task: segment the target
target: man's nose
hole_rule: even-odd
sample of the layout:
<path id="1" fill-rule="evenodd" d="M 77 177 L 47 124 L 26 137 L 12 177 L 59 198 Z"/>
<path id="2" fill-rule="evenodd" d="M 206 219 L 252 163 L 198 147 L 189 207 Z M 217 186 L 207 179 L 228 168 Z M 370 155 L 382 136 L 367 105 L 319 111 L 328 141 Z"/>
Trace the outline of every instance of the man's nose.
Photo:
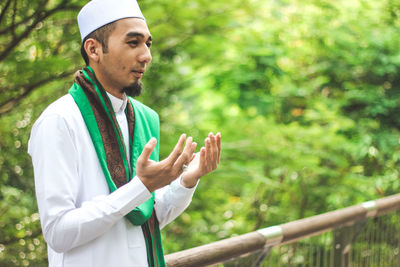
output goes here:
<path id="1" fill-rule="evenodd" d="M 147 64 L 151 62 L 152 58 L 151 54 L 150 49 L 149 47 L 145 46 L 142 50 L 138 57 L 138 61 L 142 63 L 147 63 Z"/>

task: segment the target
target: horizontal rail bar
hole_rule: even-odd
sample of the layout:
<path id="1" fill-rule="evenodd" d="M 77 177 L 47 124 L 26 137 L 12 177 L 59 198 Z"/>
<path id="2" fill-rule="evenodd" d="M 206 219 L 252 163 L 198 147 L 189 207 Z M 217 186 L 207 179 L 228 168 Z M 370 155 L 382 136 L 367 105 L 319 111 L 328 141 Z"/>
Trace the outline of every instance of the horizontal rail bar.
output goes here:
<path id="1" fill-rule="evenodd" d="M 170 254 L 165 256 L 166 263 L 168 267 L 183 267 L 188 266 L 193 267 L 210 265 L 226 261 L 250 252 L 254 252 L 268 246 L 273 246 L 295 242 L 297 240 L 331 230 L 346 225 L 351 225 L 355 222 L 371 217 L 379 216 L 386 213 L 400 209 L 400 194 L 396 194 L 391 196 L 341 209 L 310 217 L 258 230 L 253 232 L 238 236 L 182 251 Z"/>

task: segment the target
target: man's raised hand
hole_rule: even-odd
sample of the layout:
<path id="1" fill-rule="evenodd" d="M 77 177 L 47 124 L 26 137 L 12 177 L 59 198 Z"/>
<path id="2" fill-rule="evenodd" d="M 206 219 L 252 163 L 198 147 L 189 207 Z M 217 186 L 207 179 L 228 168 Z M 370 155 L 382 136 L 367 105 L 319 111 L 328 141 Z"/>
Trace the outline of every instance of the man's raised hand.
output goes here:
<path id="1" fill-rule="evenodd" d="M 159 162 L 152 161 L 149 158 L 157 143 L 156 138 L 151 138 L 149 142 L 145 146 L 139 158 L 138 159 L 136 168 L 137 170 L 136 174 L 150 192 L 163 187 L 169 184 L 179 176 L 183 171 L 182 165 L 188 165 L 192 158 L 197 144 L 193 141 L 192 137 L 186 138 L 186 134 L 180 135 L 180 137 L 174 149 L 167 158 Z M 186 144 L 182 153 L 182 147 L 186 140 Z"/>
<path id="2" fill-rule="evenodd" d="M 211 172 L 216 169 L 220 160 L 221 148 L 221 134 L 217 133 L 214 137 L 213 133 L 209 133 L 208 137 L 205 140 L 205 147 L 201 148 L 199 153 L 196 153 L 194 159 L 190 163 L 186 172 L 183 174 L 181 182 L 183 186 L 189 188 L 194 187 L 199 179 L 203 176 Z"/>

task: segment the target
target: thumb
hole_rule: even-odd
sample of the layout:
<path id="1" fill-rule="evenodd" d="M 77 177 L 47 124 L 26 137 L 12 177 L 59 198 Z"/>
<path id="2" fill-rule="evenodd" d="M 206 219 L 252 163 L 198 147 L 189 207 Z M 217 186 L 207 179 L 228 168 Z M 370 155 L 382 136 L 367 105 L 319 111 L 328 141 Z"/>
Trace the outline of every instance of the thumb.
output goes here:
<path id="1" fill-rule="evenodd" d="M 157 139 L 153 137 L 152 137 L 144 147 L 142 152 L 138 159 L 138 163 L 143 164 L 148 161 L 151 154 L 155 148 L 157 143 Z"/>

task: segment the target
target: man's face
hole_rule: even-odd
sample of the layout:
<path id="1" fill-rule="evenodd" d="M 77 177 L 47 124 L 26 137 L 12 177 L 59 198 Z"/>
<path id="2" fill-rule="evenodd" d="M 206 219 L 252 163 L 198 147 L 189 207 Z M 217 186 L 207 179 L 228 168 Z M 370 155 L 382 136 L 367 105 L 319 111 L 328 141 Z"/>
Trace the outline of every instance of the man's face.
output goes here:
<path id="1" fill-rule="evenodd" d="M 116 27 L 110 35 L 108 41 L 108 52 L 101 55 L 99 62 L 99 69 L 104 80 L 105 84 L 102 84 L 106 87 L 109 87 L 120 92 L 125 91 L 128 93 L 133 90 L 132 95 L 136 95 L 140 94 L 140 81 L 147 67 L 151 61 L 150 47 L 152 43 L 152 38 L 148 28 L 144 20 L 136 18 L 125 18 L 116 22 Z"/>

